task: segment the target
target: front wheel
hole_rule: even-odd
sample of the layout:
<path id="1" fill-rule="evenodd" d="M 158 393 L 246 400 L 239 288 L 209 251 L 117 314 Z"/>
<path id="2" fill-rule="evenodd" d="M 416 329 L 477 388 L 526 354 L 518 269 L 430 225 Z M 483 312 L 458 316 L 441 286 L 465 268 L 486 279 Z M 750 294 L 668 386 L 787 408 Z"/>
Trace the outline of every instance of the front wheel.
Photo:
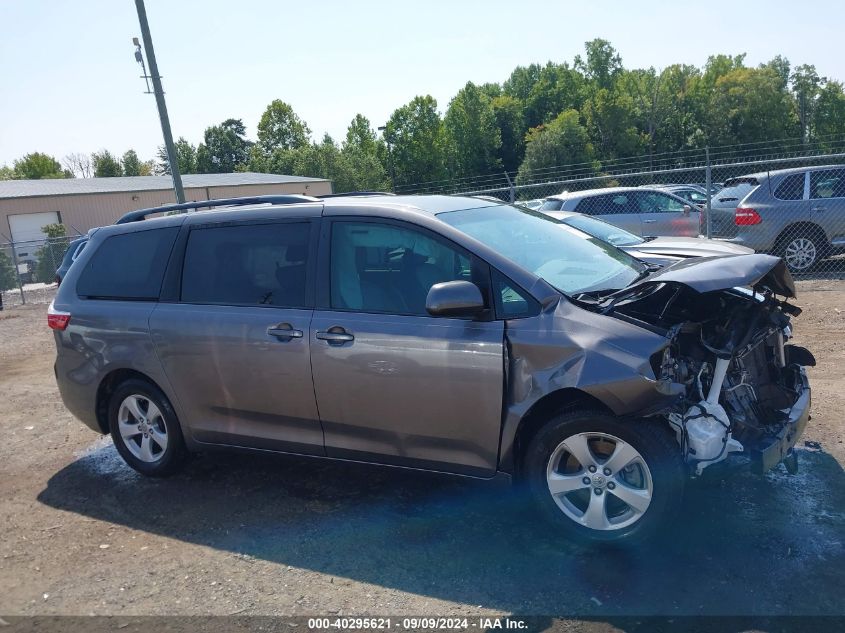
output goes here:
<path id="1" fill-rule="evenodd" d="M 649 421 L 623 421 L 611 415 L 596 411 L 570 411 L 554 417 L 535 434 L 524 453 L 523 472 L 531 495 L 542 513 L 555 525 L 571 536 L 594 541 L 627 541 L 646 537 L 668 521 L 680 502 L 684 486 L 685 474 L 679 451 L 667 429 Z"/>

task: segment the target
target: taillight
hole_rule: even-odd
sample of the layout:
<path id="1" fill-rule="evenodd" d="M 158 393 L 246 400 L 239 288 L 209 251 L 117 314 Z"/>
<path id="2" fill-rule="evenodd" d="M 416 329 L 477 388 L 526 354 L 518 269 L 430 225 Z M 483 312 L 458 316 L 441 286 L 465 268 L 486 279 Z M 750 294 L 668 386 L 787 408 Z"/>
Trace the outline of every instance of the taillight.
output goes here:
<path id="1" fill-rule="evenodd" d="M 735 224 L 738 226 L 746 226 L 758 224 L 762 222 L 762 218 L 754 209 L 748 208 L 737 208 L 735 212 Z"/>
<path id="2" fill-rule="evenodd" d="M 51 303 L 48 309 L 47 316 L 47 320 L 48 326 L 52 329 L 62 331 L 66 329 L 71 318 L 71 314 L 68 312 L 60 311 L 55 309 L 52 303 Z"/>

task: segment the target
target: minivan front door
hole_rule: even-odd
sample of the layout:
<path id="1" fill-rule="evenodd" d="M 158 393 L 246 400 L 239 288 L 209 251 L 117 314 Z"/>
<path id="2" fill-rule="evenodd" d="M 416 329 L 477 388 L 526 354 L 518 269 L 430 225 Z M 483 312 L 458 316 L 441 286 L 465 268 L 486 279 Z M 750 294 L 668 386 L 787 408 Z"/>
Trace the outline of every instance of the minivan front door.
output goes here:
<path id="1" fill-rule="evenodd" d="M 433 317 L 425 312 L 425 299 L 432 284 L 457 279 L 482 282 L 486 271 L 463 250 L 411 225 L 381 221 L 333 221 L 329 248 L 325 249 L 328 256 L 325 305 L 315 311 L 312 322 L 311 355 L 315 391 L 329 456 L 492 477 L 496 470 L 501 423 L 503 380 L 503 325 L 502 321 Z"/>
<path id="2" fill-rule="evenodd" d="M 640 216 L 643 236 L 664 236 L 695 237 L 699 235 L 700 212 L 698 208 L 684 203 L 681 199 L 660 192 L 650 191 L 639 191 L 636 195 L 640 209 Z"/>
<path id="3" fill-rule="evenodd" d="M 183 423 L 196 441 L 309 454 L 324 455 L 323 440 L 311 377 L 309 345 L 313 298 L 309 283 L 314 261 L 312 245 L 317 235 L 310 220 L 286 222 L 204 225 L 191 227 L 185 250 L 179 302 L 158 304 L 150 318 L 150 329 L 157 352 L 183 413 Z"/>

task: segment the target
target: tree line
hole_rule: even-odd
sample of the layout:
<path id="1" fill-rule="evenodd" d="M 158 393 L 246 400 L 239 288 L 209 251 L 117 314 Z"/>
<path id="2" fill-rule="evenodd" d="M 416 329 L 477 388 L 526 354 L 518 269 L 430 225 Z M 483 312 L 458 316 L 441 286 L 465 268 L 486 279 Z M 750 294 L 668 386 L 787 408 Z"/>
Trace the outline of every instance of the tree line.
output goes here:
<path id="1" fill-rule="evenodd" d="M 257 126 L 256 140 L 248 139 L 242 119 L 230 119 L 207 128 L 197 146 L 180 137 L 176 143 L 176 156 L 181 173 L 214 173 L 252 171 L 330 178 L 338 192 L 353 190 L 408 189 L 423 183 L 449 182 L 508 171 L 520 183 L 529 183 L 551 170 L 579 169 L 581 173 L 601 173 L 602 167 L 635 156 L 653 165 L 664 160 L 678 161 L 678 155 L 709 147 L 738 155 L 814 148 L 828 152 L 845 138 L 845 93 L 841 82 L 820 76 L 813 65 L 792 66 L 782 55 L 756 67 L 746 66 L 744 54 L 710 56 L 703 68 L 677 63 L 662 69 L 626 69 L 618 52 L 607 40 L 595 39 L 572 62 L 520 65 L 502 83 L 465 84 L 440 113 L 436 99 L 424 94 L 397 108 L 377 132 L 365 116 L 356 113 L 340 143 L 328 135 L 314 141 L 308 124 L 284 101 L 275 100 L 267 106 Z M 90 170 L 95 175 L 132 175 L 136 172 L 167 173 L 170 165 L 162 148 L 155 161 L 140 162 L 131 150 L 119 160 L 104 151 L 91 156 Z M 30 155 L 6 169 L 14 177 L 54 177 L 89 175 L 66 159 L 63 165 L 46 155 Z"/>

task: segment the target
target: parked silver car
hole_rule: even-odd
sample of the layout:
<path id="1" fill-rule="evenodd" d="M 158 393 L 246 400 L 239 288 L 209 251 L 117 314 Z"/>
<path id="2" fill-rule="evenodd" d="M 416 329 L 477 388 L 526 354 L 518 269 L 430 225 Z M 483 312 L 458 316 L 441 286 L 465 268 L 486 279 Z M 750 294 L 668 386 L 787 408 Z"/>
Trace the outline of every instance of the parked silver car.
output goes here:
<path id="1" fill-rule="evenodd" d="M 542 212 L 565 211 L 573 211 L 602 219 L 639 236 L 654 236 L 658 235 L 692 237 L 699 235 L 700 214 L 698 209 L 677 196 L 657 188 L 629 187 L 615 187 L 609 188 L 570 192 L 548 197 L 540 208 Z"/>
<path id="2" fill-rule="evenodd" d="M 709 257 L 754 254 L 752 249 L 723 241 L 697 237 L 655 237 L 643 238 L 602 220 L 574 212 L 559 211 L 561 212 L 548 212 L 548 215 L 603 241 L 611 244 L 642 261 L 661 266 L 668 266 L 680 260 L 692 257 Z"/>
<path id="3" fill-rule="evenodd" d="M 643 185 L 642 188 L 656 188 L 670 193 L 683 199 L 689 204 L 694 205 L 700 208 L 706 205 L 707 199 L 707 193 L 706 188 L 695 184 L 664 184 L 660 185 Z"/>
<path id="4" fill-rule="evenodd" d="M 845 250 L 845 166 L 821 166 L 798 168 L 746 175 L 728 180 L 712 200 L 711 235 L 759 251 L 773 253 L 783 257 L 792 272 L 807 272 L 821 259 Z"/>
<path id="5" fill-rule="evenodd" d="M 228 450 L 271 451 L 440 471 L 485 478 L 504 472 L 523 482 L 537 508 L 565 533 L 599 541 L 641 537 L 666 524 L 678 505 L 687 476 L 738 452 L 750 456 L 761 472 L 795 457 L 791 451 L 809 420 L 810 390 L 803 366 L 815 363 L 809 351 L 788 343 L 794 284 L 781 260 L 764 254 L 687 260 L 654 272 L 624 252 L 540 213 L 494 201 L 449 196 L 339 197 L 272 196 L 223 202 L 233 208 L 145 219 L 148 215 L 223 204 L 214 200 L 132 212 L 116 225 L 97 229 L 68 271 L 46 316 L 57 346 L 55 373 L 64 405 L 92 429 L 109 434 L 128 465 L 148 476 L 176 473 L 189 451 Z"/>

